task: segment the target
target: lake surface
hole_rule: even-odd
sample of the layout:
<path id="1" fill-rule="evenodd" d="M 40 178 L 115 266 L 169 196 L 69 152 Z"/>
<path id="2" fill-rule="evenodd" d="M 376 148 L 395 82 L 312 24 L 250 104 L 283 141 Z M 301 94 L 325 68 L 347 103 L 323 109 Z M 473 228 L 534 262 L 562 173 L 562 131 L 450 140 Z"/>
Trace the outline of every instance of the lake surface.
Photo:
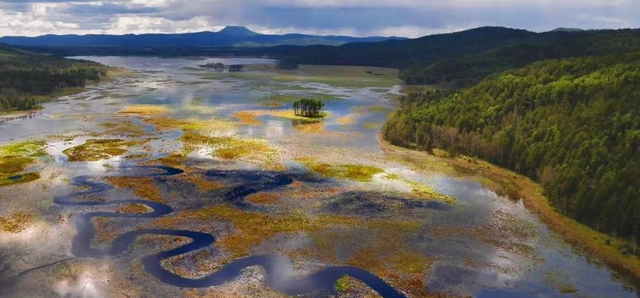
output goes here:
<path id="1" fill-rule="evenodd" d="M 637 292 L 612 270 L 567 244 L 526 210 L 520 200 L 499 195 L 435 158 L 419 164 L 411 160 L 411 152 L 397 153 L 379 141 L 379 132 L 389 113 L 396 109 L 400 87 L 394 70 L 362 67 L 303 67 L 297 71 L 276 71 L 272 60 L 247 58 L 194 60 L 127 57 L 77 57 L 132 70 L 113 80 L 87 87 L 85 92 L 49 102 L 33 117 L 0 123 L 0 146 L 26 140 L 44 140 L 44 153 L 23 172 L 38 173 L 41 179 L 0 187 L 0 218 L 28 218 L 17 232 L 0 231 L 0 297 L 201 297 L 236 296 L 279 297 L 288 295 L 360 297 L 370 294 L 416 297 L 437 293 L 453 296 L 498 297 L 637 297 Z M 292 102 L 300 98 L 322 98 L 329 116 L 321 121 L 309 122 L 290 116 Z M 197 65 L 218 62 L 245 65 L 246 71 L 234 73 L 207 71 Z M 19 182 L 23 173 L 8 178 Z"/>

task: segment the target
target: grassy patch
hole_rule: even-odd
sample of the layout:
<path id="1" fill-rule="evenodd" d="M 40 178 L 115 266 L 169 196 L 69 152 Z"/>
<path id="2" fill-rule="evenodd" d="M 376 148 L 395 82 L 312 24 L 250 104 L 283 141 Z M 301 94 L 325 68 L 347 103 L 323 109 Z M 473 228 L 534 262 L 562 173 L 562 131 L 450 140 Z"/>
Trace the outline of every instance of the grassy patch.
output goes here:
<path id="1" fill-rule="evenodd" d="M 112 158 L 112 157 L 121 155 L 127 152 L 128 147 L 138 145 L 140 142 L 132 141 L 126 141 L 119 139 L 89 139 L 84 144 L 63 150 L 63 153 L 68 156 L 70 162 L 80 162 L 95 161 Z"/>
<path id="2" fill-rule="evenodd" d="M 144 128 L 130 121 L 121 121 L 119 122 L 110 122 L 100 123 L 99 125 L 106 129 L 101 133 L 104 135 L 125 136 L 128 137 L 139 137 L 145 134 Z"/>
<path id="3" fill-rule="evenodd" d="M 362 124 L 362 127 L 366 129 L 377 130 L 381 128 L 383 124 L 379 122 L 366 122 Z"/>
<path id="4" fill-rule="evenodd" d="M 147 206 L 140 204 L 127 204 L 120 206 L 117 211 L 119 213 L 126 213 L 141 214 L 149 212 L 150 210 Z"/>
<path id="5" fill-rule="evenodd" d="M 0 147 L 0 156 L 4 157 L 7 156 L 29 156 L 34 157 L 47 155 L 42 148 L 46 145 L 44 141 L 23 141 L 19 142 L 13 143 Z"/>
<path id="6" fill-rule="evenodd" d="M 344 116 L 336 119 L 336 123 L 340 124 L 341 125 L 351 125 L 355 123 L 355 116 L 351 114 Z"/>
<path id="7" fill-rule="evenodd" d="M 24 141 L 8 144 L 0 148 L 0 186 L 4 186 L 25 183 L 39 179 L 40 177 L 39 173 L 23 173 L 28 167 L 36 162 L 35 158 L 46 155 L 44 151 L 45 141 Z"/>
<path id="8" fill-rule="evenodd" d="M 127 115 L 152 116 L 155 116 L 165 114 L 170 111 L 167 106 L 155 105 L 131 105 L 124 107 L 121 111 L 117 112 L 120 114 Z"/>
<path id="9" fill-rule="evenodd" d="M 323 122 L 308 122 L 304 121 L 306 122 L 296 123 L 295 124 L 295 121 L 293 126 L 298 132 L 303 133 L 311 133 L 320 134 L 325 132 L 325 127 Z"/>
<path id="10" fill-rule="evenodd" d="M 141 198 L 156 202 L 163 203 L 167 203 L 167 201 L 162 198 L 160 191 L 157 187 L 155 182 L 152 178 L 146 177 L 107 177 L 106 180 L 113 185 L 119 188 L 128 188 L 132 190 L 134 194 Z"/>
<path id="11" fill-rule="evenodd" d="M 456 199 L 455 198 L 441 193 L 437 191 L 431 186 L 407 179 L 397 174 L 390 173 L 385 175 L 384 178 L 390 180 L 396 180 L 401 181 L 409 185 L 412 189 L 412 193 L 417 196 L 423 198 L 440 201 L 446 203 L 451 204 L 455 203 Z"/>
<path id="12" fill-rule="evenodd" d="M 347 179 L 364 182 L 370 182 L 375 174 L 384 173 L 383 169 L 377 167 L 357 164 L 339 164 L 335 165 L 323 163 L 318 163 L 312 158 L 297 158 L 295 160 L 303 164 L 311 170 L 324 176 L 334 178 Z"/>
<path id="13" fill-rule="evenodd" d="M 198 119 L 178 119 L 161 117 L 163 118 L 145 118 L 144 120 L 147 124 L 154 125 L 159 130 L 177 130 L 177 129 L 185 131 L 229 131 L 235 127 L 235 123 L 227 120 L 217 119 L 210 119 L 206 120 Z"/>
<path id="14" fill-rule="evenodd" d="M 181 138 L 184 145 L 184 150 L 191 151 L 200 146 L 207 146 L 214 149 L 213 156 L 223 159 L 230 160 L 243 160 L 270 166 L 275 166 L 278 162 L 278 153 L 274 148 L 270 147 L 265 140 L 251 139 L 246 139 L 229 136 L 207 136 L 202 134 L 186 131 Z"/>
<path id="15" fill-rule="evenodd" d="M 330 117 L 331 114 L 327 112 L 323 112 L 320 117 L 307 117 L 299 116 L 295 115 L 294 111 L 288 110 L 247 110 L 234 113 L 232 116 L 238 119 L 242 124 L 251 125 L 257 126 L 263 123 L 257 118 L 264 116 L 270 116 L 285 119 L 297 121 L 308 122 L 317 122 Z"/>
<path id="16" fill-rule="evenodd" d="M 186 182 L 191 183 L 197 186 L 201 191 L 206 192 L 213 191 L 221 188 L 224 186 L 219 182 L 215 181 L 211 181 L 204 178 L 203 177 L 191 174 L 192 175 L 185 175 L 180 179 Z"/>
<path id="17" fill-rule="evenodd" d="M 271 205 L 275 204 L 279 200 L 279 196 L 277 194 L 265 192 L 258 192 L 247 197 L 246 200 L 252 203 L 256 204 L 267 205 Z"/>
<path id="18" fill-rule="evenodd" d="M 26 229 L 31 223 L 35 217 L 34 214 L 26 212 L 18 212 L 6 217 L 0 217 L 0 230 L 9 233 L 18 233 Z"/>

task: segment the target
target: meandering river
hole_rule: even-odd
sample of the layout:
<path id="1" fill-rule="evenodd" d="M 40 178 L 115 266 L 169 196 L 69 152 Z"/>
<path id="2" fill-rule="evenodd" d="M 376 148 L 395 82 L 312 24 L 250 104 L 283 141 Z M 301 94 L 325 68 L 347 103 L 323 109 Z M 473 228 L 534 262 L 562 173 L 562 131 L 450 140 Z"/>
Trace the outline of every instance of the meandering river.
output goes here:
<path id="1" fill-rule="evenodd" d="M 277 296 L 286 295 L 358 297 L 375 293 L 385 297 L 418 297 L 435 293 L 454 296 L 497 297 L 637 297 L 637 292 L 613 271 L 563 241 L 527 211 L 519 200 L 499 195 L 437 159 L 418 160 L 408 152 L 389 152 L 377 137 L 388 113 L 396 109 L 400 88 L 392 70 L 360 67 L 303 67 L 297 71 L 278 71 L 271 60 L 242 58 L 193 60 L 128 57 L 79 57 L 130 70 L 115 79 L 87 87 L 87 91 L 48 103 L 33 117 L 0 123 L 0 146 L 26 140 L 44 140 L 44 154 L 24 172 L 38 172 L 39 180 L 0 187 L 0 217 L 9 218 L 14 214 L 32 214 L 19 232 L 0 232 L 0 297 L 136 297 Z M 287 113 L 298 98 L 322 98 L 330 117 L 316 123 L 293 118 Z M 208 71 L 197 66 L 216 62 L 246 65 L 246 71 L 235 73 Z M 89 152 L 78 153 L 91 143 Z"/>

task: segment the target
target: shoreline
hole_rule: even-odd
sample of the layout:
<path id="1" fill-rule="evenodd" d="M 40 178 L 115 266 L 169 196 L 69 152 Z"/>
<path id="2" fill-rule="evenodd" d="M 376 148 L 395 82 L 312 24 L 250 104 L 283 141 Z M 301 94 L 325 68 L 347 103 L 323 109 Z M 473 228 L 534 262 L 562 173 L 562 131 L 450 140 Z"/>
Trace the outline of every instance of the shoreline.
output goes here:
<path id="1" fill-rule="evenodd" d="M 435 167 L 441 167 L 445 165 L 453 166 L 456 176 L 466 176 L 477 181 L 485 187 L 499 194 L 521 199 L 527 210 L 532 213 L 550 230 L 561 236 L 564 241 L 586 253 L 590 257 L 603 261 L 613 271 L 621 275 L 625 279 L 633 278 L 634 280 L 624 280 L 632 283 L 636 288 L 640 287 L 640 258 L 632 255 L 625 256 L 618 250 L 618 246 L 629 242 L 597 231 L 575 220 L 560 213 L 553 207 L 542 193 L 542 186 L 529 178 L 481 160 L 461 155 L 453 159 L 444 157 L 444 151 L 435 150 L 434 155 L 425 152 L 392 145 L 380 135 L 379 140 L 383 151 L 387 154 L 414 155 L 405 158 L 414 157 L 433 162 Z M 604 242 L 610 238 L 610 245 Z"/>
<path id="2" fill-rule="evenodd" d="M 109 67 L 107 74 L 99 81 L 95 81 L 87 80 L 85 87 L 71 87 L 62 89 L 54 93 L 46 95 L 35 95 L 30 96 L 37 99 L 38 107 L 36 108 L 24 111 L 18 111 L 0 112 L 0 123 L 6 122 L 22 118 L 26 118 L 44 110 L 45 108 L 42 104 L 53 101 L 61 97 L 79 94 L 86 91 L 87 86 L 97 85 L 103 82 L 109 82 L 120 76 L 121 76 L 130 71 L 128 69 L 117 67 Z"/>

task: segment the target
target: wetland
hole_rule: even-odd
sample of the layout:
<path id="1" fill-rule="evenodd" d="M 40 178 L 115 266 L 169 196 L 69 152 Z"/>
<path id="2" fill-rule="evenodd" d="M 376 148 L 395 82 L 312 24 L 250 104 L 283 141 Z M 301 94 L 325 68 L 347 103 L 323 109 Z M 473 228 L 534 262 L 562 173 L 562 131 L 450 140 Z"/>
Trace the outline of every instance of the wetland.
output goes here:
<path id="1" fill-rule="evenodd" d="M 278 70 L 272 60 L 252 58 L 208 58 L 203 60 L 126 57 L 80 57 L 125 70 L 121 75 L 45 104 L 33 116 L 0 122 L 0 297 L 470 297 L 638 297 L 632 280 L 565 241 L 529 210 L 515 192 L 501 191 L 489 175 L 480 176 L 449 160 L 387 145 L 379 136 L 382 125 L 399 104 L 396 100 L 403 90 L 396 70 L 372 67 L 302 66 L 297 70 Z M 326 112 L 322 118 L 302 119 L 294 114 L 291 104 L 302 98 L 322 100 Z M 198 68 L 198 64 L 217 63 L 245 65 L 244 72 L 219 72 Z"/>

